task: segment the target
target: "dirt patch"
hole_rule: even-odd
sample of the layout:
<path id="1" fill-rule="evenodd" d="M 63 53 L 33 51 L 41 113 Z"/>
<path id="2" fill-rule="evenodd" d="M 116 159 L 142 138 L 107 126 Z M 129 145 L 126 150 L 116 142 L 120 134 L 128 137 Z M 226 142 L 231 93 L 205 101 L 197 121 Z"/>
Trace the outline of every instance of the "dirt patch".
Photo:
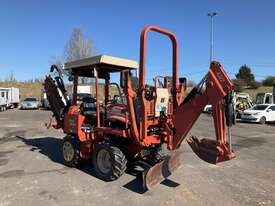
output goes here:
<path id="1" fill-rule="evenodd" d="M 265 138 L 260 137 L 256 137 L 254 138 L 246 138 L 246 139 L 244 138 L 240 140 L 237 141 L 237 143 L 233 144 L 233 148 L 239 149 L 243 148 L 247 148 L 256 147 L 260 146 L 268 142 L 267 141 Z"/>
<path id="2" fill-rule="evenodd" d="M 0 151 L 0 157 L 5 156 L 5 155 L 13 152 L 14 151 Z"/>
<path id="3" fill-rule="evenodd" d="M 7 158 L 4 158 L 7 156 L 5 155 L 11 153 L 14 151 L 0 151 L 0 166 L 1 166 L 5 165 L 9 162 Z"/>
<path id="4" fill-rule="evenodd" d="M 9 142 L 18 141 L 19 140 L 16 136 L 12 136 L 8 137 L 6 136 L 2 138 L 0 138 L 0 144 L 3 144 Z"/>
<path id="5" fill-rule="evenodd" d="M 67 173 L 66 170 L 72 169 L 70 168 L 65 167 L 60 169 L 44 170 L 35 172 L 31 172 L 27 173 L 23 170 L 12 170 L 1 173 L 0 174 L 0 178 L 9 178 L 25 176 L 41 174 L 50 173 L 55 172 L 61 174 L 65 174 Z"/>
<path id="6" fill-rule="evenodd" d="M 6 165 L 8 163 L 8 159 L 0 159 L 0 166 Z"/>
<path id="7" fill-rule="evenodd" d="M 40 197 L 41 196 L 45 196 L 44 195 L 48 194 L 48 191 L 42 190 L 44 191 L 39 192 Z"/>
<path id="8" fill-rule="evenodd" d="M 17 131 L 13 131 L 5 133 L 4 134 L 2 138 L 0 138 L 0 144 L 3 144 L 9 142 L 17 141 L 20 139 L 16 136 L 24 136 L 26 134 L 26 130 L 19 130 Z"/>
<path id="9" fill-rule="evenodd" d="M 24 170 L 12 170 L 8 171 L 5 172 L 1 173 L 0 174 L 0 178 L 4 178 L 17 177 L 23 176 L 25 174 Z"/>

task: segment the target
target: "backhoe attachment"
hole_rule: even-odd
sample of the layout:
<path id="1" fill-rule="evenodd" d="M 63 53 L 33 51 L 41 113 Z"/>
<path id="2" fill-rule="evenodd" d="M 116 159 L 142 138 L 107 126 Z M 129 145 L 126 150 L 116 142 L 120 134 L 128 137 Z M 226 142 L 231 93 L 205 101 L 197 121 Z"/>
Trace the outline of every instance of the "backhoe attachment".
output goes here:
<path id="1" fill-rule="evenodd" d="M 210 103 L 213 108 L 213 114 L 216 137 L 216 140 L 204 138 L 200 140 L 197 137 L 193 136 L 187 140 L 193 151 L 203 160 L 209 163 L 215 164 L 221 162 L 229 160 L 235 157 L 231 144 L 231 128 L 234 122 L 233 91 L 234 87 L 221 65 L 217 62 L 213 61 L 210 66 L 210 69 L 208 73 L 202 80 L 189 94 L 184 100 L 182 104 L 175 111 L 173 120 L 175 128 L 174 136 L 169 139 L 168 144 L 168 149 L 173 150 L 179 147 L 186 136 L 196 121 L 206 105 Z"/>
<path id="2" fill-rule="evenodd" d="M 229 160 L 235 157 L 232 148 L 231 132 L 231 128 L 234 123 L 234 116 L 233 95 L 232 91 L 226 95 L 224 99 L 217 104 L 218 105 L 213 106 L 213 115 L 216 134 L 216 140 L 205 138 L 199 140 L 197 137 L 193 136 L 187 139 L 188 143 L 192 149 L 197 155 L 199 157 L 203 160 L 209 163 L 215 164 L 221 162 Z"/>
<path id="3" fill-rule="evenodd" d="M 234 123 L 233 86 L 232 82 L 229 79 L 221 65 L 217 62 L 212 62 L 208 73 L 202 80 L 189 94 L 174 112 L 173 119 L 174 129 L 170 129 L 167 124 L 168 141 L 168 150 L 175 150 L 171 156 L 151 167 L 145 173 L 143 177 L 143 185 L 145 189 L 150 189 L 164 180 L 175 170 L 180 166 L 180 157 L 179 152 L 175 152 L 180 146 L 182 142 L 202 112 L 205 106 L 209 103 L 213 105 L 213 114 L 216 137 L 216 139 L 204 138 L 200 139 L 195 136 L 188 138 L 187 142 L 198 157 L 207 162 L 213 164 L 229 160 L 235 157 L 231 144 L 231 128 Z"/>

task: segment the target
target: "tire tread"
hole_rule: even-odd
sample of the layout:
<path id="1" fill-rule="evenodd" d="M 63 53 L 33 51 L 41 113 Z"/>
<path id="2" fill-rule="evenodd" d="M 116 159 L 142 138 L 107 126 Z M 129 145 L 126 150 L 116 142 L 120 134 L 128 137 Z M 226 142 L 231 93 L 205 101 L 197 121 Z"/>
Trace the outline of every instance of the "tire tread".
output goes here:
<path id="1" fill-rule="evenodd" d="M 107 181 L 112 181 L 117 179 L 126 171 L 127 167 L 127 160 L 125 155 L 124 154 L 118 147 L 109 145 L 110 144 L 103 142 L 101 142 L 96 145 L 96 146 L 93 157 L 93 162 L 96 174 L 99 178 L 104 180 Z M 96 156 L 98 152 L 101 148 L 103 148 L 109 151 L 111 157 L 112 165 L 112 171 L 111 173 L 107 175 L 103 174 L 97 169 L 96 162 Z"/>

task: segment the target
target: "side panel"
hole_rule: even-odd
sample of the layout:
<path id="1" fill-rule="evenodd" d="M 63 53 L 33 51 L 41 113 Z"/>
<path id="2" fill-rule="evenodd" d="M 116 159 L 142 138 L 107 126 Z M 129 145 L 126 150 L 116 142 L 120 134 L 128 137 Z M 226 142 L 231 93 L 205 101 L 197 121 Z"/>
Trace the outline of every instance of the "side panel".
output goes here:
<path id="1" fill-rule="evenodd" d="M 11 87 L 10 90 L 11 95 L 10 93 L 11 104 L 12 103 L 19 103 L 19 89 L 14 87 Z"/>
<path id="2" fill-rule="evenodd" d="M 269 112 L 265 112 L 264 116 L 266 116 L 266 121 L 271 121 L 271 122 L 275 121 L 275 106 L 271 106 L 269 109 L 271 110 Z"/>
<path id="3" fill-rule="evenodd" d="M 73 134 L 77 135 L 80 141 L 85 141 L 89 140 L 89 138 L 86 133 L 81 130 L 81 127 L 83 124 L 85 117 L 76 112 L 70 112 L 70 109 L 69 112 L 65 114 L 64 123 L 64 132 L 69 134 Z"/>
<path id="4" fill-rule="evenodd" d="M 274 110 L 273 108 L 271 112 L 270 111 L 271 115 L 270 121 L 274 122 L 275 120 L 275 108 L 273 106 Z"/>
<path id="5" fill-rule="evenodd" d="M 7 106 L 6 91 L 4 90 L 0 90 L 0 106 Z"/>

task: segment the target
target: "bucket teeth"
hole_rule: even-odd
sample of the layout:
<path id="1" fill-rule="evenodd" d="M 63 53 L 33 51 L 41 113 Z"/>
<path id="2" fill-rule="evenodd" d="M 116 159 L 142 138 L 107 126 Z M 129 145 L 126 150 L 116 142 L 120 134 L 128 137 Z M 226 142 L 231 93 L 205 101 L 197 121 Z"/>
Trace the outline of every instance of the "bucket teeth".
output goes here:
<path id="1" fill-rule="evenodd" d="M 180 152 L 175 152 L 175 153 L 170 156 L 169 156 L 164 160 L 158 163 L 151 167 L 146 171 L 144 172 L 143 179 L 143 188 L 149 190 L 154 186 L 160 183 L 167 178 L 181 165 L 180 160 Z"/>
<path id="2" fill-rule="evenodd" d="M 235 157 L 234 153 L 230 151 L 229 146 L 228 144 L 218 144 L 217 141 L 205 138 L 201 139 L 201 140 L 194 136 L 191 137 L 186 140 L 196 155 L 203 160 L 209 163 L 214 164 L 225 161 L 229 160 Z"/>

